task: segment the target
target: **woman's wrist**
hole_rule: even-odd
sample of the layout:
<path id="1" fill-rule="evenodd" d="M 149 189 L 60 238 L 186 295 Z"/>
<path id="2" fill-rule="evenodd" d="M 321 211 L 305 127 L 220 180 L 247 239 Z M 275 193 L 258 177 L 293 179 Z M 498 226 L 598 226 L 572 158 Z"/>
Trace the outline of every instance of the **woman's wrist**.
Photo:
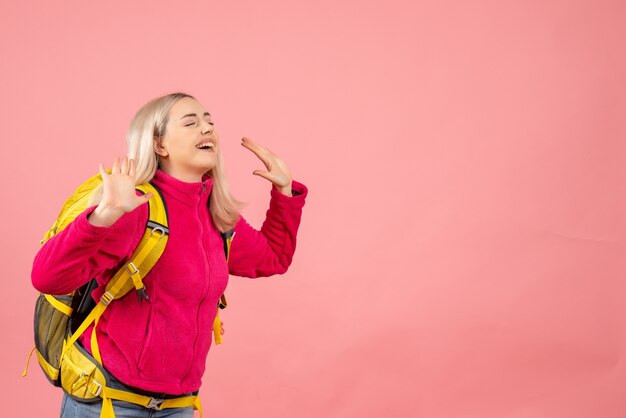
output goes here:
<path id="1" fill-rule="evenodd" d="M 93 212 L 88 215 L 87 219 L 89 223 L 95 226 L 105 227 L 109 227 L 115 223 L 124 214 L 116 209 L 105 206 L 98 206 Z"/>
<path id="2" fill-rule="evenodd" d="M 292 193 L 292 183 L 289 184 L 289 185 L 282 187 L 276 187 L 278 191 L 279 191 L 283 194 L 289 197 L 291 197 L 295 194 Z"/>

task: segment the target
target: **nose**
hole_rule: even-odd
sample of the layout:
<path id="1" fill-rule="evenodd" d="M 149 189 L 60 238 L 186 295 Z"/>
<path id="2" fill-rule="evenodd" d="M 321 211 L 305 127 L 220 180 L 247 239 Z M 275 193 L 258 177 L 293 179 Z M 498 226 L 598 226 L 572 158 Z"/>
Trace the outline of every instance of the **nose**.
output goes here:
<path id="1" fill-rule="evenodd" d="M 204 126 L 202 130 L 202 133 L 205 134 L 213 131 L 213 124 L 207 123 L 209 122 L 204 121 Z"/>

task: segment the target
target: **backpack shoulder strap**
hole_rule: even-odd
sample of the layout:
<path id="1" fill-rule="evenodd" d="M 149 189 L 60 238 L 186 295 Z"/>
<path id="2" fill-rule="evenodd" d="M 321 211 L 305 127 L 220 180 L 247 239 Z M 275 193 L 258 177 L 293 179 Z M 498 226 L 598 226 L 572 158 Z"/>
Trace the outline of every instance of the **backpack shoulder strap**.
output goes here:
<path id="1" fill-rule="evenodd" d="M 144 194 L 150 192 L 154 195 L 149 201 L 149 216 L 143 236 L 130 259 L 111 279 L 107 285 L 106 290 L 112 299 L 119 299 L 134 287 L 140 298 L 148 299 L 142 280 L 154 266 L 164 251 L 166 246 L 169 234 L 169 229 L 166 204 L 160 192 L 153 184 L 145 183 L 135 187 Z"/>
<path id="2" fill-rule="evenodd" d="M 111 301 L 121 298 L 134 288 L 137 292 L 140 298 L 148 299 L 142 280 L 154 266 L 165 249 L 168 240 L 169 230 L 165 201 L 160 192 L 153 184 L 145 183 L 135 187 L 142 193 L 152 192 L 153 196 L 149 201 L 149 215 L 143 237 L 128 262 L 123 265 L 108 282 L 104 293 L 95 307 L 80 325 L 67 344 L 68 347 L 72 345 L 91 323 L 97 323 L 102 314 Z M 100 361 L 97 343 L 94 349 L 94 356 Z M 93 343 L 94 332 L 91 339 Z"/>

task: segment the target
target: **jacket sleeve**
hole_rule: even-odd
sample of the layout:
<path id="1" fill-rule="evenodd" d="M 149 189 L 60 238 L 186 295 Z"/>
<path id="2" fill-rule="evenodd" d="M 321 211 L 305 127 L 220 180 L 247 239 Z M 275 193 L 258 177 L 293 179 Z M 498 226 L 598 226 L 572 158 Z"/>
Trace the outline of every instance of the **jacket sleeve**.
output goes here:
<path id="1" fill-rule="evenodd" d="M 286 196 L 272 185 L 270 204 L 263 224 L 260 231 L 254 229 L 242 216 L 236 224 L 234 229 L 235 233 L 231 246 L 228 264 L 230 274 L 250 278 L 265 277 L 286 272 L 292 261 L 296 246 L 296 237 L 301 218 L 302 211 L 308 191 L 306 186 L 292 179 L 293 197 Z"/>
<path id="2" fill-rule="evenodd" d="M 148 214 L 148 206 L 145 204 L 124 215 L 109 227 L 95 226 L 88 222 L 87 217 L 98 206 L 92 206 L 86 209 L 61 231 L 45 242 L 34 258 L 31 275 L 32 285 L 40 292 L 57 295 L 68 294 L 89 281 L 118 266 L 124 259 L 129 258 L 142 237 Z"/>

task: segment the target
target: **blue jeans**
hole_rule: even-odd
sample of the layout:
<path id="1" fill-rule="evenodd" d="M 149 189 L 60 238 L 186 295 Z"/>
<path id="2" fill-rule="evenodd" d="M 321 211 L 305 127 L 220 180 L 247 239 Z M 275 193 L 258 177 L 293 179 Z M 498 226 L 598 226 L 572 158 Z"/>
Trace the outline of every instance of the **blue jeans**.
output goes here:
<path id="1" fill-rule="evenodd" d="M 149 417 L 160 418 L 164 417 L 177 418 L 194 418 L 193 407 L 163 409 L 159 411 L 123 401 L 113 400 L 112 402 L 116 418 L 128 418 Z M 61 418 L 99 418 L 101 412 L 102 400 L 98 402 L 92 403 L 81 402 L 69 397 L 64 391 L 61 409 Z"/>

